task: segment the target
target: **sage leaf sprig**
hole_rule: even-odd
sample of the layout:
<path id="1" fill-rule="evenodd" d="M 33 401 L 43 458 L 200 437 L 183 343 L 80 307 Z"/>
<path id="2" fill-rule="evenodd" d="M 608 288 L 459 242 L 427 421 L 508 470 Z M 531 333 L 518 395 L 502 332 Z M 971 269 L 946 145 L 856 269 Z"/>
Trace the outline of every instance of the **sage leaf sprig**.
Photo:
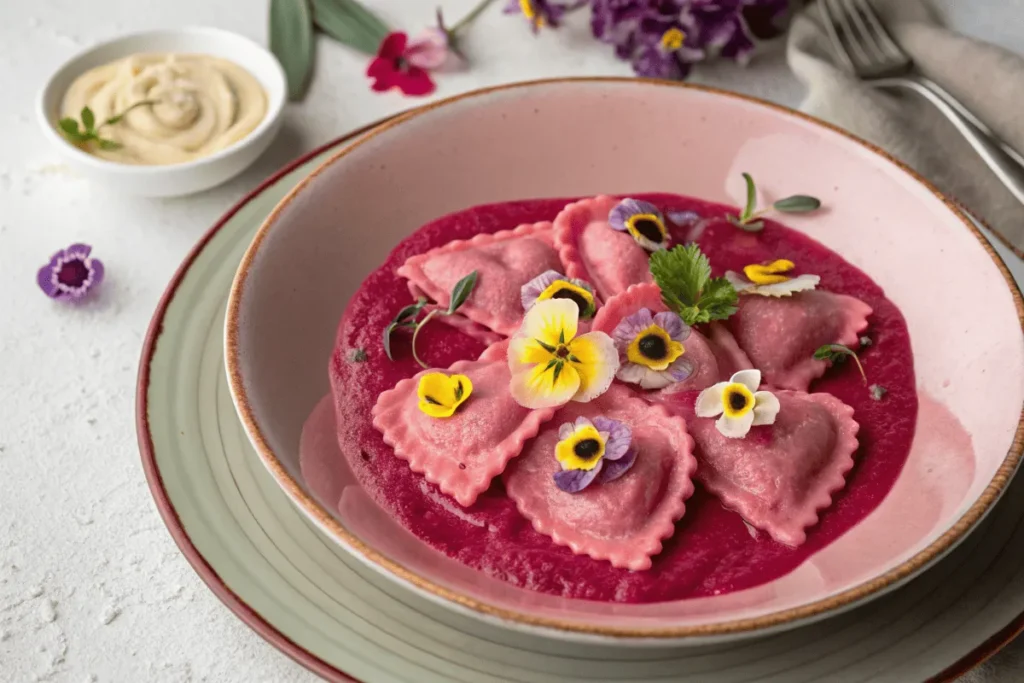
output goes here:
<path id="1" fill-rule="evenodd" d="M 97 126 L 94 112 L 87 105 L 80 110 L 80 121 L 70 117 L 61 118 L 58 122 L 59 129 L 66 139 L 76 144 L 83 144 L 93 141 L 103 150 L 115 150 L 121 148 L 121 144 L 113 140 L 101 137 L 100 132 L 103 127 L 117 125 L 130 111 L 140 107 L 156 104 L 158 100 L 142 100 L 131 105 L 119 113 L 108 118 Z"/>
<path id="2" fill-rule="evenodd" d="M 312 71 L 314 51 L 313 16 L 307 0 L 271 0 L 269 8 L 269 46 L 271 51 L 279 61 L 285 73 L 288 87 L 289 100 L 297 101 L 303 97 L 308 87 Z"/>
<path id="3" fill-rule="evenodd" d="M 680 316 L 687 325 L 725 319 L 736 312 L 737 292 L 731 283 L 724 278 L 711 278 L 711 263 L 694 242 L 684 246 L 677 246 L 670 250 L 659 250 L 652 253 L 649 262 L 649 268 L 655 282 L 661 290 L 663 302 Z"/>
<path id="4" fill-rule="evenodd" d="M 317 28 L 339 42 L 369 55 L 375 55 L 380 44 L 390 31 L 389 27 L 378 17 L 354 0 L 311 0 L 314 20 Z"/>
<path id="5" fill-rule="evenodd" d="M 421 320 L 416 320 L 420 313 L 428 303 L 426 299 L 422 298 L 400 310 L 386 328 L 383 333 L 383 344 L 386 355 L 389 359 L 394 360 L 391 347 L 391 335 L 397 329 L 404 327 L 413 329 L 412 345 L 412 353 L 415 360 L 424 368 L 431 367 L 418 356 L 416 344 L 419 332 L 433 317 L 452 315 L 462 306 L 471 294 L 477 282 L 478 276 L 478 271 L 473 271 L 458 281 L 453 287 L 447 309 L 436 308 L 427 313 Z"/>
<path id="6" fill-rule="evenodd" d="M 806 213 L 814 211 L 820 208 L 821 204 L 820 199 L 807 195 L 793 195 L 777 200 L 769 207 L 757 210 L 756 186 L 752 177 L 749 173 L 742 173 L 746 186 L 746 204 L 738 217 L 730 217 L 731 222 L 738 227 L 749 232 L 757 232 L 763 229 L 764 223 L 760 218 L 773 210 L 782 213 Z"/>
<path id="7" fill-rule="evenodd" d="M 839 344 L 827 344 L 816 349 L 813 355 L 813 359 L 826 361 L 833 365 L 837 365 L 843 362 L 848 358 L 852 358 L 856 365 L 862 377 L 864 384 L 867 385 L 868 381 L 862 365 L 855 351 L 846 346 Z"/>

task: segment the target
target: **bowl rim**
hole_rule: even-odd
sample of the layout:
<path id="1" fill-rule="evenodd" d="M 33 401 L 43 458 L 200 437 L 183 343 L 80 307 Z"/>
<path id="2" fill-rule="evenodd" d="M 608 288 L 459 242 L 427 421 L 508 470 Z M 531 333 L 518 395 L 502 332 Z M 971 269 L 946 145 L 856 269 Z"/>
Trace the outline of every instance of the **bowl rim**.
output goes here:
<path id="1" fill-rule="evenodd" d="M 74 158 L 76 162 L 88 165 L 103 171 L 141 175 L 153 175 L 172 172 L 186 172 L 212 165 L 241 151 L 271 130 L 282 116 L 287 102 L 287 79 L 279 61 L 267 48 L 247 36 L 224 29 L 210 26 L 187 26 L 175 28 L 155 29 L 125 33 L 80 50 L 62 62 L 49 75 L 36 94 L 34 107 L 37 120 L 45 136 L 63 152 Z M 194 35 L 215 42 L 227 40 L 241 42 L 267 57 L 273 66 L 272 80 L 276 81 L 278 95 L 274 97 L 269 89 L 263 88 L 267 101 L 267 111 L 254 129 L 230 145 L 209 155 L 188 161 L 169 164 L 131 164 L 107 160 L 87 153 L 68 141 L 56 128 L 47 107 L 47 98 L 54 86 L 56 78 L 73 64 L 100 50 L 129 40 L 162 35 Z M 258 76 L 247 66 L 231 58 L 231 62 L 242 68 L 260 82 Z M 83 70 L 74 76 L 82 76 Z M 123 59 L 127 54 L 116 59 Z"/>
<path id="2" fill-rule="evenodd" d="M 1024 297 L 1002 259 L 956 203 L 910 167 L 878 147 L 834 125 L 789 107 L 747 95 L 705 85 L 640 78 L 599 76 L 538 79 L 483 88 L 435 101 L 385 122 L 327 159 L 284 197 L 259 228 L 240 263 L 229 295 L 225 324 L 225 361 L 230 389 L 238 413 L 255 450 L 276 481 L 300 509 L 337 540 L 350 553 L 400 583 L 408 584 L 443 603 L 452 603 L 484 618 L 496 618 L 520 627 L 540 627 L 573 634 L 634 639 L 700 638 L 757 632 L 795 624 L 845 608 L 894 588 L 943 556 L 970 532 L 995 504 L 1013 476 L 1024 455 L 1024 405 L 1006 457 L 976 501 L 957 519 L 954 525 L 924 549 L 888 571 L 827 598 L 762 615 L 709 624 L 669 627 L 597 625 L 532 614 L 498 606 L 440 585 L 390 559 L 347 530 L 290 476 L 268 443 L 247 397 L 239 359 L 239 320 L 243 294 L 254 258 L 282 212 L 320 173 L 381 133 L 448 104 L 503 91 L 562 83 L 637 83 L 660 87 L 676 87 L 742 100 L 835 132 L 896 166 L 934 195 L 955 215 L 991 258 L 1009 288 L 1021 329 L 1024 334 Z"/>

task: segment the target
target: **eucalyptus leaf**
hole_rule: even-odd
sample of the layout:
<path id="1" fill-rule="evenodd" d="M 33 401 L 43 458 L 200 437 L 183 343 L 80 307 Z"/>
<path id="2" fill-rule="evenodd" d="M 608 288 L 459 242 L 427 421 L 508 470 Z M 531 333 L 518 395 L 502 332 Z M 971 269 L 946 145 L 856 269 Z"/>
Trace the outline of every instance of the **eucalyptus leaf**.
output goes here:
<path id="1" fill-rule="evenodd" d="M 313 20 L 307 0 L 270 0 L 269 39 L 270 49 L 282 66 L 287 78 L 289 95 L 290 100 L 299 100 L 304 96 L 309 82 L 313 64 Z"/>
<path id="2" fill-rule="evenodd" d="M 381 19 L 354 0 L 311 0 L 314 19 L 317 27 L 336 40 L 369 55 L 375 55 L 383 39 L 390 33 L 390 29 Z"/>
<path id="3" fill-rule="evenodd" d="M 753 179 L 750 174 L 743 172 L 742 175 L 746 185 L 746 204 L 740 217 L 740 222 L 745 222 L 751 218 L 756 208 L 756 187 Z"/>
<path id="4" fill-rule="evenodd" d="M 806 195 L 795 195 L 778 200 L 773 204 L 773 208 L 779 212 L 788 213 L 802 213 L 811 212 L 819 209 L 821 205 L 821 201 L 814 197 Z"/>
<path id="5" fill-rule="evenodd" d="M 469 274 L 457 282 L 453 288 L 447 313 L 452 314 L 466 301 L 475 286 L 478 276 L 478 271 L 474 271 Z"/>
<path id="6" fill-rule="evenodd" d="M 95 117 L 93 111 L 87 106 L 82 109 L 80 114 L 82 123 L 86 131 L 93 131 L 95 124 Z"/>

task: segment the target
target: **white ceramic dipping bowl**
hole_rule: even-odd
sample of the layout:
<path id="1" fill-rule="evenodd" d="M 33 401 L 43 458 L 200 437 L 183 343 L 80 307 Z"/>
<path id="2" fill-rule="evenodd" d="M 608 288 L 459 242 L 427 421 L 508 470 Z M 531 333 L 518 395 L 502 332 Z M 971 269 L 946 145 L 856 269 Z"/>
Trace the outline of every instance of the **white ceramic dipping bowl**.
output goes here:
<path id="1" fill-rule="evenodd" d="M 270 144 L 280 127 L 287 90 L 284 72 L 274 56 L 264 48 L 247 38 L 221 29 L 202 27 L 186 27 L 129 34 L 87 49 L 70 59 L 51 76 L 40 92 L 36 105 L 36 116 L 44 134 L 74 169 L 83 175 L 118 192 L 139 196 L 164 197 L 185 195 L 201 191 L 225 182 L 249 166 Z M 248 71 L 263 86 L 267 99 L 267 114 L 250 134 L 236 143 L 207 157 L 183 163 L 167 165 L 136 165 L 113 162 L 90 155 L 65 139 L 57 127 L 63 97 L 75 79 L 88 70 L 134 54 L 167 52 L 205 54 L 228 59 Z"/>
<path id="2" fill-rule="evenodd" d="M 973 530 L 1005 488 L 1024 451 L 1024 302 L 1004 265 L 959 209 L 911 171 L 851 135 L 790 110 L 731 93 L 672 84 L 620 79 L 570 79 L 505 86 L 457 97 L 385 124 L 338 153 L 294 189 L 269 217 L 241 263 L 228 305 L 226 359 L 233 398 L 249 436 L 274 478 L 310 519 L 372 571 L 367 573 L 385 589 L 417 591 L 443 609 L 461 611 L 509 629 L 560 639 L 630 646 L 705 643 L 779 630 L 842 611 L 897 587 L 947 553 Z M 870 275 L 902 311 L 910 332 L 919 402 L 917 429 L 908 459 L 892 490 L 867 517 L 788 574 L 753 588 L 681 601 L 627 604 L 570 599 L 529 591 L 465 567 L 417 540 L 377 506 L 354 477 L 343 478 L 346 460 L 339 453 L 324 461 L 320 479 L 340 478 L 331 495 L 314 492 L 300 470 L 302 427 L 329 390 L 328 367 L 338 323 L 350 296 L 398 242 L 429 220 L 477 204 L 524 198 L 663 191 L 686 194 L 735 205 L 743 202 L 743 170 L 755 176 L 766 203 L 785 194 L 806 193 L 822 198 L 824 210 L 806 216 L 786 215 L 784 222 L 821 242 Z"/>

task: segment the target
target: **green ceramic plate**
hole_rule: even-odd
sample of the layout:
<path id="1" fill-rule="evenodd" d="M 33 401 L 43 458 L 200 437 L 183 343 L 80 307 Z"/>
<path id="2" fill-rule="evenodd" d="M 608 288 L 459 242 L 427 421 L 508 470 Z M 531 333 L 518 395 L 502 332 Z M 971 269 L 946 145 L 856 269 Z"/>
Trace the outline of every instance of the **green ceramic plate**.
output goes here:
<path id="1" fill-rule="evenodd" d="M 846 614 L 780 635 L 717 646 L 670 650 L 648 650 L 561 646 L 529 636 L 509 633 L 436 607 L 408 593 L 398 594 L 316 530 L 279 490 L 248 443 L 231 402 L 225 378 L 222 341 L 226 298 L 237 266 L 254 232 L 279 200 L 348 137 L 313 153 L 269 180 L 227 214 L 201 241 L 176 274 L 155 314 L 143 352 L 138 388 L 138 431 L 145 470 L 160 512 L 183 553 L 210 588 L 248 625 L 301 664 L 331 680 L 446 682 L 701 681 L 894 681 L 947 680 L 983 660 L 1024 627 L 1024 477 L 1018 477 L 984 525 L 949 557 L 902 589 Z M 1010 265 L 1020 281 L 1020 261 Z"/>

